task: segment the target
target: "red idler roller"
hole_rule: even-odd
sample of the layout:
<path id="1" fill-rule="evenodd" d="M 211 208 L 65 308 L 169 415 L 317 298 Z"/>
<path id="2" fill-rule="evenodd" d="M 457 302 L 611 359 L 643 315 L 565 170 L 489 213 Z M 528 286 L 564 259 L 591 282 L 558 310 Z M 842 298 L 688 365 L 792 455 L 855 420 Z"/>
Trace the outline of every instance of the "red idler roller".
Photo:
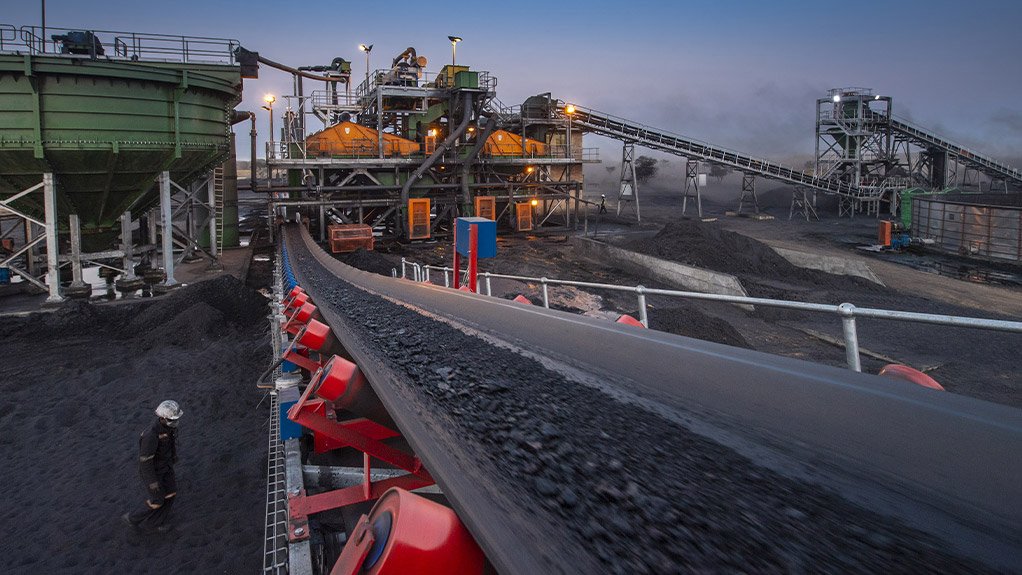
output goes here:
<path id="1" fill-rule="evenodd" d="M 387 491 L 374 506 L 369 515 L 362 516 L 332 570 L 330 575 L 352 575 L 359 573 L 374 575 L 405 575 L 414 573 L 420 575 L 478 575 L 483 573 L 486 563 L 484 554 L 452 509 L 399 488 L 394 488 Z"/>
<path id="2" fill-rule="evenodd" d="M 891 377 L 910 382 L 923 387 L 943 391 L 945 390 L 939 383 L 929 376 L 920 371 L 905 365 L 897 364 L 888 364 L 880 370 L 879 375 Z"/>
<path id="3" fill-rule="evenodd" d="M 302 292 L 296 295 L 285 303 L 285 310 L 294 310 L 299 308 L 305 304 L 309 302 L 309 297 L 307 293 Z"/>
<path id="4" fill-rule="evenodd" d="M 301 293 L 305 293 L 303 288 L 299 286 L 295 286 L 289 293 L 285 295 L 282 301 L 285 303 L 289 301 L 297 295 Z"/>
<path id="5" fill-rule="evenodd" d="M 316 320 L 310 320 L 304 328 L 299 333 L 296 337 L 297 343 L 307 348 L 318 351 L 323 349 L 328 339 L 332 338 L 332 334 L 329 327 L 325 324 Z"/>
<path id="6" fill-rule="evenodd" d="M 292 315 L 285 325 L 285 331 L 295 336 L 311 319 L 317 315 L 318 309 L 313 303 L 306 303 L 292 313 Z"/>
<path id="7" fill-rule="evenodd" d="M 344 409 L 356 415 L 372 420 L 390 428 L 395 428 L 391 417 L 357 365 L 335 354 L 327 362 L 320 373 L 318 386 L 314 393 L 318 397 L 332 403 L 336 409 Z"/>
<path id="8" fill-rule="evenodd" d="M 300 295 L 305 294 L 307 295 L 303 288 L 296 286 L 282 299 L 281 303 L 284 309 L 287 309 L 295 298 Z"/>
<path id="9" fill-rule="evenodd" d="M 523 295 L 520 294 L 515 297 L 512 301 L 520 303 L 529 305 L 533 305 L 531 301 Z"/>
<path id="10" fill-rule="evenodd" d="M 298 309 L 292 319 L 303 324 L 308 323 L 316 313 L 318 309 L 313 303 L 306 303 Z"/>
<path id="11" fill-rule="evenodd" d="M 327 325 L 314 319 L 310 319 L 308 323 L 296 334 L 294 342 L 284 351 L 284 359 L 312 373 L 316 372 L 323 366 L 320 362 L 311 358 L 312 352 L 317 352 L 332 346 L 337 342 Z"/>
<path id="12" fill-rule="evenodd" d="M 627 314 L 621 314 L 621 318 L 617 318 L 617 321 L 613 323 L 622 324 L 626 326 L 634 326 L 645 329 L 646 327 L 638 320 Z"/>

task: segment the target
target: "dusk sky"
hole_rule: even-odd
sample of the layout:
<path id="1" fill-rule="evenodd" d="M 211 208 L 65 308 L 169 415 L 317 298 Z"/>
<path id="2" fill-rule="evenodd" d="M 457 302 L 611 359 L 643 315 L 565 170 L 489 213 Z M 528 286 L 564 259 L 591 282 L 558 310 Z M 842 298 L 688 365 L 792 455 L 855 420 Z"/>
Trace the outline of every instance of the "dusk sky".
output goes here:
<path id="1" fill-rule="evenodd" d="M 462 36 L 457 62 L 498 76 L 498 98 L 512 105 L 535 93 L 550 92 L 556 97 L 719 145 L 781 161 L 813 154 L 814 102 L 834 86 L 864 86 L 894 97 L 895 113 L 985 153 L 1014 161 L 1022 156 L 1022 41 L 1016 24 L 1022 19 L 1022 2 L 981 0 L 966 3 L 937 0 L 809 2 L 791 0 L 694 2 L 602 1 L 428 2 L 250 1 L 242 2 L 179 0 L 169 2 L 48 0 L 49 26 L 234 38 L 269 58 L 292 65 L 326 64 L 337 55 L 353 61 L 353 75 L 363 77 L 366 64 L 358 43 L 373 44 L 372 67 L 382 67 L 408 45 L 430 59 L 429 71 L 436 71 L 451 58 L 448 35 Z M 259 111 L 261 136 L 266 134 L 266 111 L 257 110 L 265 93 L 290 93 L 290 76 L 263 67 L 258 80 L 246 81 L 242 109 Z M 1 0 L 0 23 L 39 24 L 39 3 L 33 0 Z M 613 159 L 617 144 L 590 136 L 585 145 L 605 147 L 605 159 Z"/>

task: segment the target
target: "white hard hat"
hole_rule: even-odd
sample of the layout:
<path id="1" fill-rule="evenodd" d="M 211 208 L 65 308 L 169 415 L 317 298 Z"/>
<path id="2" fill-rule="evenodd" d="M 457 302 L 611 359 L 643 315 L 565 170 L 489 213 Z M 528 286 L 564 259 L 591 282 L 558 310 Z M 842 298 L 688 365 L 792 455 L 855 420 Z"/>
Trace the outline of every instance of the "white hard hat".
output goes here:
<path id="1" fill-rule="evenodd" d="M 155 414 L 159 417 L 173 421 L 179 419 L 183 414 L 183 412 L 176 401 L 170 400 L 164 400 L 155 410 Z"/>

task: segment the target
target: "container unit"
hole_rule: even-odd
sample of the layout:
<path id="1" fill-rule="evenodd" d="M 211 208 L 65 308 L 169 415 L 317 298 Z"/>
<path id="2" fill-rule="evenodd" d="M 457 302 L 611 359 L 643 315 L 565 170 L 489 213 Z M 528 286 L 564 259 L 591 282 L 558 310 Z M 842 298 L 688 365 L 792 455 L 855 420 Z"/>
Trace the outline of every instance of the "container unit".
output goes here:
<path id="1" fill-rule="evenodd" d="M 1006 261 L 1022 262 L 1022 202 L 1018 195 L 993 194 L 917 196 L 912 200 L 912 236 L 933 240 L 937 248 L 950 253 Z"/>

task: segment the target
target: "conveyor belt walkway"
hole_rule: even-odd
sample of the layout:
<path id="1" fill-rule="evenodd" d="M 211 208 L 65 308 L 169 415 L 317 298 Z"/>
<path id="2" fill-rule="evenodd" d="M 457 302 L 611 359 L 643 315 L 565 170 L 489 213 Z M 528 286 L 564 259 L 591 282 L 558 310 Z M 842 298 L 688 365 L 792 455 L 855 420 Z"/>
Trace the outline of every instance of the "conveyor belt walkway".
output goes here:
<path id="1" fill-rule="evenodd" d="M 680 135 L 634 122 L 574 104 L 574 112 L 570 115 L 573 126 L 608 137 L 677 155 L 725 165 L 747 174 L 780 181 L 805 188 L 848 197 L 859 198 L 874 192 L 860 189 L 847 183 L 815 176 L 775 163 L 755 158 L 742 153 L 711 145 Z M 565 105 L 558 105 L 558 112 L 566 117 Z"/>
<path id="2" fill-rule="evenodd" d="M 889 120 L 891 128 L 896 134 L 923 148 L 939 150 L 947 153 L 966 165 L 996 180 L 1010 181 L 1017 184 L 1022 184 L 1022 171 L 1011 167 L 987 157 L 969 150 L 947 139 L 892 115 Z M 880 120 L 886 120 L 885 114 L 873 113 Z"/>

